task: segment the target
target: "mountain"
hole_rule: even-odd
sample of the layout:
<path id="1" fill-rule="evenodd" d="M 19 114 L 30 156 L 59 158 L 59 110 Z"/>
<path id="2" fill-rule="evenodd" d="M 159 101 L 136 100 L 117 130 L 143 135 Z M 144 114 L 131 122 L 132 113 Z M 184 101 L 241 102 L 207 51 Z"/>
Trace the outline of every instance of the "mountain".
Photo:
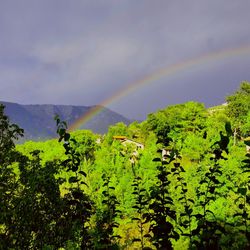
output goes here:
<path id="1" fill-rule="evenodd" d="M 25 133 L 24 140 L 42 140 L 52 138 L 56 136 L 56 124 L 54 118 L 55 114 L 59 115 L 60 119 L 67 122 L 68 126 L 74 124 L 77 120 L 85 115 L 95 107 L 98 106 L 82 106 L 60 105 L 51 105 L 47 104 L 41 105 L 23 105 L 15 103 L 6 102 L 0 101 L 5 107 L 5 113 L 9 118 L 11 122 L 17 124 L 24 129 Z M 129 125 L 132 121 L 117 113 L 109 109 L 104 107 L 100 107 L 100 112 L 96 115 L 84 123 L 80 128 L 83 129 L 89 129 L 96 133 L 103 133 L 107 132 L 109 126 L 114 124 L 118 122 L 122 122 Z"/>

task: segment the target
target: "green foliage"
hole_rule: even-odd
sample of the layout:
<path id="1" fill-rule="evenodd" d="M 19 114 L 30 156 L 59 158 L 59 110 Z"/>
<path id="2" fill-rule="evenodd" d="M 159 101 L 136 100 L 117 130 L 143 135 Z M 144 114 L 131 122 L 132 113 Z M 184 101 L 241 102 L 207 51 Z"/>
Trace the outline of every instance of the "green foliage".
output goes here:
<path id="1" fill-rule="evenodd" d="M 229 116 L 230 117 L 231 117 L 237 122 L 241 123 L 247 115 L 250 110 L 250 83 L 246 81 L 245 81 L 243 82 L 242 82 L 239 89 L 232 95 L 227 97 L 228 106 L 227 107 L 227 112 Z"/>
<path id="2" fill-rule="evenodd" d="M 90 199 L 85 193 L 83 189 L 81 189 L 81 185 L 87 185 L 83 180 L 84 177 L 86 177 L 86 173 L 80 169 L 81 159 L 80 160 L 81 155 L 76 149 L 76 141 L 73 137 L 72 139 L 70 134 L 66 132 L 67 127 L 66 123 L 60 120 L 57 115 L 55 118 L 57 125 L 57 132 L 59 136 L 59 142 L 63 140 L 63 145 L 65 149 L 65 154 L 68 158 L 62 162 L 62 166 L 66 167 L 67 171 L 72 173 L 73 175 L 68 179 L 68 183 L 71 184 L 65 197 L 70 206 L 66 213 L 70 216 L 69 222 L 73 224 L 69 225 L 74 228 L 74 237 L 75 237 L 74 241 L 78 241 L 81 249 L 85 249 L 90 248 L 92 244 L 89 233 L 88 228 L 89 228 L 88 223 L 90 219 L 92 212 L 92 204 Z"/>
<path id="3" fill-rule="evenodd" d="M 76 246 L 85 248 L 88 242 L 85 223 L 90 216 L 91 205 L 88 197 L 78 187 L 71 187 L 66 195 L 62 196 L 60 190 L 60 186 L 67 181 L 63 178 L 57 178 L 59 171 L 65 171 L 64 167 L 69 164 L 71 169 L 76 168 L 78 163 L 77 156 L 72 149 L 68 141 L 64 141 L 67 143 L 66 150 L 70 156 L 62 162 L 54 161 L 41 164 L 40 151 L 36 150 L 30 153 L 29 157 L 23 156 L 19 153 L 15 151 L 15 156 L 12 160 L 18 161 L 18 165 L 1 166 L 0 184 L 1 182 L 0 203 L 1 210 L 0 217 L 0 249 L 43 249 L 53 245 L 53 249 L 66 246 L 67 242 L 73 241 Z M 64 127 L 60 127 L 60 139 L 68 139 L 71 137 L 62 132 Z M 72 178 L 68 182 L 76 182 Z M 82 172 L 78 170 L 78 175 Z M 57 125 L 61 126 L 60 121 Z"/>
<path id="4" fill-rule="evenodd" d="M 15 145 L 14 142 L 16 140 L 20 137 L 23 136 L 24 131 L 15 124 L 11 124 L 8 118 L 4 113 L 4 107 L 1 103 L 0 106 L 0 165 L 5 165 L 10 164 L 13 160 L 13 150 Z"/>
<path id="5" fill-rule="evenodd" d="M 136 211 L 137 215 L 132 218 L 132 220 L 137 222 L 138 227 L 139 231 L 139 237 L 133 239 L 133 242 L 139 242 L 140 244 L 141 249 L 144 249 L 148 241 L 148 238 L 152 239 L 152 237 L 145 228 L 149 221 L 150 217 L 149 216 L 148 209 L 148 204 L 149 200 L 146 191 L 146 189 L 142 187 L 142 180 L 140 177 L 136 177 L 132 185 L 134 188 L 133 194 L 135 198 L 135 204 L 133 207 Z"/>
<path id="6" fill-rule="evenodd" d="M 236 222 L 239 227 L 239 229 L 240 233 L 244 234 L 246 239 L 247 239 L 247 246 L 249 249 L 250 245 L 250 224 L 249 226 L 250 216 L 249 208 L 250 202 L 250 154 L 246 154 L 246 158 L 247 159 L 243 160 L 244 165 L 242 167 L 242 175 L 245 175 L 246 178 L 239 184 L 236 193 L 238 194 L 238 198 L 235 201 L 238 207 L 238 211 L 234 214 L 234 217 L 238 218 L 240 220 Z M 250 143 L 246 142 L 247 145 L 250 145 Z"/>
<path id="7" fill-rule="evenodd" d="M 97 148 L 97 142 L 98 136 L 94 134 L 93 133 L 92 131 L 84 130 L 82 131 L 77 131 L 71 135 L 74 140 L 76 141 L 74 145 L 76 152 L 79 153 L 79 154 L 81 161 L 90 161 L 90 163 L 93 163 L 94 161 L 95 156 L 94 155 Z"/>
<path id="8" fill-rule="evenodd" d="M 170 106 L 163 110 L 159 111 L 154 114 L 149 114 L 146 125 L 150 130 L 155 132 L 160 142 L 168 146 L 169 141 L 174 140 L 172 141 L 181 140 L 185 137 L 186 132 L 196 132 L 202 130 L 205 121 L 206 113 L 205 107 L 201 103 L 191 102 L 187 102 L 187 103 Z"/>
<path id="9" fill-rule="evenodd" d="M 10 202 L 13 205 L 12 210 L 8 215 L 8 220 L 5 221 L 5 225 L 8 239 L 7 241 L 9 246 L 18 249 L 27 249 L 31 247 L 35 249 L 41 249 L 45 244 L 49 244 L 60 247 L 62 242 L 66 239 L 57 223 L 60 221 L 61 210 L 64 206 L 63 201 L 60 196 L 59 186 L 60 180 L 56 180 L 54 175 L 57 172 L 56 163 L 48 162 L 45 167 L 41 167 L 40 162 L 39 151 L 33 151 L 33 159 L 29 160 L 25 157 L 19 165 L 20 173 L 20 177 L 15 195 L 12 195 Z"/>
<path id="10" fill-rule="evenodd" d="M 56 117 L 59 142 L 55 140 L 44 142 L 29 142 L 15 147 L 15 140 L 24 133 L 18 126 L 11 124 L 3 112 L 4 108 L 0 105 L 0 249 L 155 249 L 249 249 L 250 217 L 249 170 L 250 156 L 246 151 L 246 146 L 240 136 L 249 136 L 249 83 L 245 82 L 233 96 L 228 99 L 228 107 L 222 106 L 207 111 L 203 104 L 192 102 L 170 106 L 165 109 L 149 115 L 147 120 L 141 123 L 135 122 L 129 126 L 119 123 L 111 127 L 105 136 L 96 135 L 89 131 L 77 131 L 71 134 L 67 133 L 67 124 Z M 113 136 L 126 136 L 130 142 L 114 140 Z M 136 143 L 143 143 L 143 149 L 138 148 Z M 237 117 L 238 107 L 241 111 Z M 237 136 L 238 142 L 234 143 Z"/>
<path id="11" fill-rule="evenodd" d="M 250 132 L 249 127 L 250 129 L 249 122 L 250 102 L 250 83 L 244 80 L 241 84 L 239 89 L 232 95 L 227 97 L 227 100 L 226 98 L 228 104 L 226 110 L 227 114 L 232 120 L 234 127 L 234 128 L 238 130 L 239 135 L 244 136 L 248 136 Z"/>
<path id="12" fill-rule="evenodd" d="M 249 110 L 247 114 L 244 118 L 244 123 L 241 128 L 241 131 L 244 137 L 250 137 L 250 112 Z"/>
<path id="13" fill-rule="evenodd" d="M 220 195 L 219 188 L 224 184 L 219 180 L 222 175 L 221 167 L 219 163 L 220 160 L 225 158 L 223 155 L 224 151 L 227 155 L 229 140 L 228 135 L 232 133 L 229 129 L 227 137 L 221 134 L 221 140 L 215 143 L 217 147 L 213 151 L 212 157 L 210 159 L 212 164 L 207 170 L 204 177 L 200 181 L 196 191 L 198 200 L 198 204 L 201 208 L 200 212 L 196 214 L 193 214 L 198 221 L 196 229 L 192 230 L 192 236 L 196 236 L 194 240 L 190 242 L 198 248 L 209 249 L 219 249 L 219 242 L 221 234 L 225 233 L 225 229 L 222 225 L 222 222 L 218 222 L 217 218 L 216 218 L 214 213 L 209 209 L 209 205 L 216 200 L 216 197 Z"/>
<path id="14" fill-rule="evenodd" d="M 174 205 L 173 200 L 169 192 L 169 187 L 171 182 L 169 177 L 171 174 L 169 167 L 170 163 L 174 160 L 174 154 L 171 154 L 168 161 L 163 160 L 159 158 L 155 158 L 154 161 L 162 163 L 157 168 L 157 181 L 154 187 L 152 187 L 150 194 L 150 203 L 149 205 L 150 213 L 146 216 L 151 225 L 150 226 L 150 231 L 153 235 L 151 239 L 154 246 L 158 249 L 172 249 L 172 244 L 170 239 L 178 239 L 179 236 L 174 229 L 174 222 L 172 222 L 176 220 L 176 213 L 174 209 Z"/>
<path id="15" fill-rule="evenodd" d="M 109 145 L 111 145 L 113 141 L 113 136 L 127 136 L 128 134 L 127 126 L 124 123 L 120 122 L 113 126 L 110 126 L 107 134 L 105 137 L 105 142 Z"/>
<path id="16" fill-rule="evenodd" d="M 116 240 L 120 238 L 120 236 L 114 234 L 115 230 L 116 227 L 117 229 L 119 224 L 118 224 L 116 220 L 116 219 L 121 213 L 122 212 L 116 208 L 119 204 L 116 197 L 113 192 L 115 189 L 114 187 L 110 185 L 110 177 L 109 177 L 104 174 L 102 177 L 103 181 L 103 186 L 104 190 L 102 192 L 103 197 L 102 202 L 103 208 L 102 210 L 97 212 L 96 224 L 95 233 L 94 231 L 95 239 L 95 248 L 98 249 L 117 249 L 118 247 Z"/>
<path id="17" fill-rule="evenodd" d="M 189 237 L 190 243 L 191 246 L 193 237 L 192 232 L 192 220 L 193 206 L 195 202 L 194 199 L 188 197 L 187 192 L 188 192 L 187 185 L 185 178 L 182 174 L 186 172 L 179 162 L 174 162 L 171 172 L 173 173 L 173 176 L 176 176 L 176 188 L 179 192 L 180 199 L 179 197 L 178 200 L 182 206 L 183 208 L 179 216 L 179 229 L 182 233 L 180 234 L 183 236 Z M 178 154 L 178 152 L 176 152 L 176 157 L 180 159 L 181 158 Z"/>

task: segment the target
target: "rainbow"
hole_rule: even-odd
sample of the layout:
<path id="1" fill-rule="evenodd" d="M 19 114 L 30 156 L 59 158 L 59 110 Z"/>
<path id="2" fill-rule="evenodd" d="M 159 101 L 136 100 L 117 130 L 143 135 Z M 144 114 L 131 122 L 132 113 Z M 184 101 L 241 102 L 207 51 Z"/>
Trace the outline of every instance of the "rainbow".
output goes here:
<path id="1" fill-rule="evenodd" d="M 164 77 L 168 77 L 176 74 L 181 71 L 189 69 L 198 65 L 202 65 L 216 61 L 222 61 L 220 60 L 231 58 L 242 55 L 250 54 L 250 45 L 242 46 L 241 47 L 226 49 L 218 51 L 212 53 L 204 54 L 198 57 L 194 58 L 178 63 L 169 66 L 158 70 L 152 73 L 147 75 L 142 78 L 125 85 L 125 87 L 120 89 L 116 94 L 108 98 L 102 102 L 92 108 L 86 113 L 81 117 L 74 122 L 69 128 L 70 132 L 71 131 L 78 129 L 88 121 L 98 114 L 106 107 L 110 104 L 116 101 L 134 91 L 139 88 L 149 84 Z"/>

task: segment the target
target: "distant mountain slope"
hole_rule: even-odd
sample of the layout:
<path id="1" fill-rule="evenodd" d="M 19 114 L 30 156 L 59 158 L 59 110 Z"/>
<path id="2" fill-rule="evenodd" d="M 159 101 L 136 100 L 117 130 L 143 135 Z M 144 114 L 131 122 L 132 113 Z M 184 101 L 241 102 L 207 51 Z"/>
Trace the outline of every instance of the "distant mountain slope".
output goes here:
<path id="1" fill-rule="evenodd" d="M 15 123 L 25 130 L 25 140 L 41 140 L 51 138 L 56 136 L 56 125 L 54 119 L 55 114 L 58 114 L 61 119 L 62 120 L 66 121 L 69 126 L 89 111 L 92 107 L 81 106 L 61 105 L 22 105 L 15 103 L 6 102 L 0 101 L 0 103 L 5 104 L 5 112 L 13 123 Z M 89 129 L 96 133 L 103 133 L 107 132 L 109 126 L 118 122 L 123 122 L 128 125 L 131 121 L 119 114 L 107 108 L 103 108 L 101 112 L 91 119 L 84 124 L 80 129 Z"/>

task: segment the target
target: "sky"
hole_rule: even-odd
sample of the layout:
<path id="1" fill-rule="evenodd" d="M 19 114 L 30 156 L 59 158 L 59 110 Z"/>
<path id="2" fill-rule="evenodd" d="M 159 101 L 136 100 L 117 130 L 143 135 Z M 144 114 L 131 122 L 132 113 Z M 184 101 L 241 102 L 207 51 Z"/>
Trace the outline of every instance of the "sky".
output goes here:
<path id="1" fill-rule="evenodd" d="M 145 119 L 147 114 L 170 105 L 192 100 L 205 103 L 207 107 L 223 103 L 226 96 L 232 94 L 243 80 L 250 80 L 250 0 L 138 0 L 0 0 L 0 100 L 25 104 L 64 104 L 85 106 L 103 104 L 128 118 Z M 226 51 L 233 51 L 242 48 L 249 48 L 229 56 Z M 174 65 L 183 65 L 174 71 Z M 166 73 L 159 76 L 161 69 Z M 208 61 L 206 55 L 213 55 Z M 216 57 L 220 53 L 225 56 Z M 194 62 L 191 66 L 186 62 Z"/>

